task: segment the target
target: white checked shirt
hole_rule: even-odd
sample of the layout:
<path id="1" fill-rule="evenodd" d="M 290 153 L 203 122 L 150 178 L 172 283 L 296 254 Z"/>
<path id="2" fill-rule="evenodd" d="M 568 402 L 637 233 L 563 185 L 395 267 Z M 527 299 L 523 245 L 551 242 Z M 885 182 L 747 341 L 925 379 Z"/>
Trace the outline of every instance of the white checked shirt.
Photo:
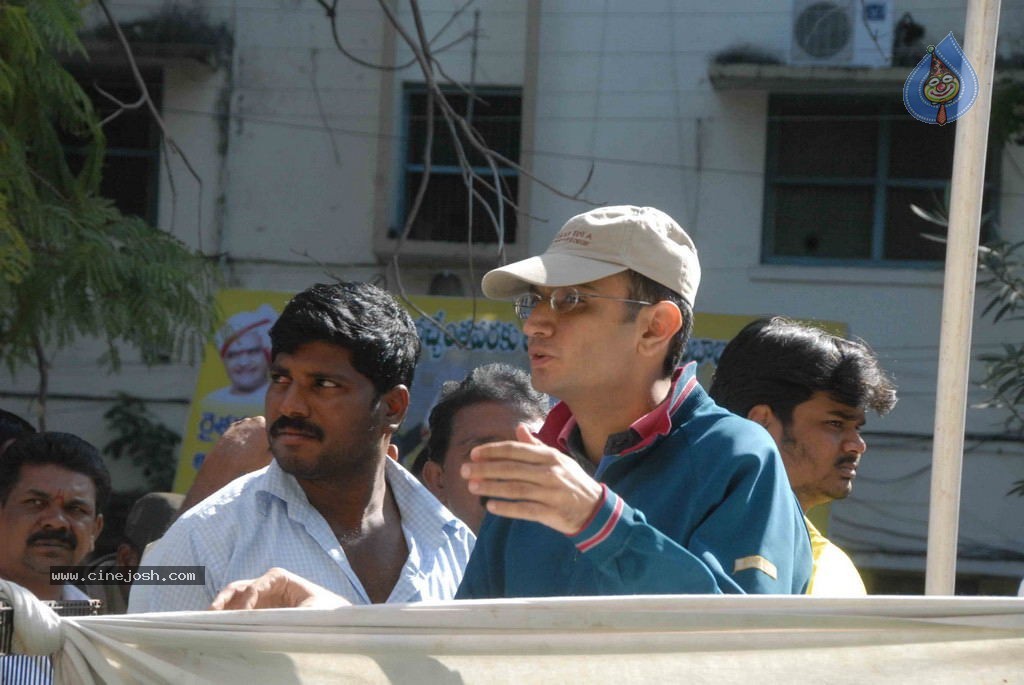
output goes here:
<path id="1" fill-rule="evenodd" d="M 283 567 L 342 596 L 355 605 L 371 603 L 327 521 L 309 503 L 297 481 L 272 461 L 268 467 L 233 481 L 182 516 L 159 541 L 149 548 L 140 563 L 144 566 L 205 566 L 205 585 L 132 585 L 128 613 L 206 609 L 219 591 L 231 581 L 258 577 L 272 567 Z M 391 459 L 386 459 L 385 477 L 397 503 L 409 554 L 387 603 L 453 599 L 476 539 L 470 530 L 433 497 L 431 493 L 404 468 Z"/>

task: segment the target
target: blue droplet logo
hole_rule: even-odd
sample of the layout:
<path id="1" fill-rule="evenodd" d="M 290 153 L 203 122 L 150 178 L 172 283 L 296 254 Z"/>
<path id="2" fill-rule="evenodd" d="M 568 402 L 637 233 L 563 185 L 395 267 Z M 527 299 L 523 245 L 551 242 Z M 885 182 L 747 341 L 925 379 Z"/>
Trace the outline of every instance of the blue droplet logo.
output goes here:
<path id="1" fill-rule="evenodd" d="M 920 121 L 931 124 L 943 125 L 956 120 L 968 111 L 975 103 L 979 90 L 977 74 L 951 32 L 934 47 L 929 47 L 928 52 L 909 75 L 903 89 L 904 104 L 908 112 Z"/>

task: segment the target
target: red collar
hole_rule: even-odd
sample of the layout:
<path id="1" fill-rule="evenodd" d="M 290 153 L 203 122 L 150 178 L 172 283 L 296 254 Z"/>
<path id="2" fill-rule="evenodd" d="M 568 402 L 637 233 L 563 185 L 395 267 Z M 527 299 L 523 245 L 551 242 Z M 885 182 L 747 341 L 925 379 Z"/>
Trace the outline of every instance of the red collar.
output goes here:
<path id="1" fill-rule="evenodd" d="M 672 378 L 672 385 L 666 399 L 649 412 L 635 420 L 627 430 L 636 437 L 629 448 L 623 451 L 622 455 L 633 453 L 647 447 L 659 437 L 667 435 L 672 427 L 672 416 L 697 385 L 696 365 L 693 361 L 684 366 L 677 368 Z M 549 413 L 545 422 L 537 435 L 541 441 L 568 454 L 568 439 L 577 426 L 577 422 L 569 406 L 560 401 Z"/>

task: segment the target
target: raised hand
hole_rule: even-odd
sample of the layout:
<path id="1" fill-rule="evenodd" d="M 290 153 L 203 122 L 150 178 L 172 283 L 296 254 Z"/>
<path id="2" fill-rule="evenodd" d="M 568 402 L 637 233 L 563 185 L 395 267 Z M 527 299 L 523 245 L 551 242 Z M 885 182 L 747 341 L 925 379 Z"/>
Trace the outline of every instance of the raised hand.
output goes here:
<path id="1" fill-rule="evenodd" d="M 486 506 L 490 513 L 511 518 L 536 521 L 567 535 L 574 535 L 584 527 L 603 499 L 603 488 L 571 458 L 537 440 L 523 424 L 516 428 L 517 441 L 496 442 L 476 447 L 470 452 L 470 461 L 462 465 L 460 473 L 467 480 L 470 492 L 488 498 Z"/>

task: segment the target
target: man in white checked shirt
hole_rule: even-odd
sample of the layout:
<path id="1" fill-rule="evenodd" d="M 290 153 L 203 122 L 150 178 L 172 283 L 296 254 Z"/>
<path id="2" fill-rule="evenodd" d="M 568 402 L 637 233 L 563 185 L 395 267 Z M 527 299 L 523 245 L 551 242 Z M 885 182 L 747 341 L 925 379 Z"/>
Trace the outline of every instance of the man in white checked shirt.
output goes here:
<path id="1" fill-rule="evenodd" d="M 205 585 L 135 585 L 131 593 L 129 613 L 206 609 L 219 591 L 234 581 L 255 577 L 276 566 L 317 583 L 354 604 L 451 599 L 458 586 L 474 542 L 473 534 L 387 453 L 390 440 L 405 416 L 420 342 L 408 314 L 386 292 L 363 282 L 313 286 L 290 301 L 270 332 L 273 349 L 265 411 L 273 462 L 266 468 L 238 478 L 185 513 L 144 557 L 142 566 L 205 566 Z"/>

